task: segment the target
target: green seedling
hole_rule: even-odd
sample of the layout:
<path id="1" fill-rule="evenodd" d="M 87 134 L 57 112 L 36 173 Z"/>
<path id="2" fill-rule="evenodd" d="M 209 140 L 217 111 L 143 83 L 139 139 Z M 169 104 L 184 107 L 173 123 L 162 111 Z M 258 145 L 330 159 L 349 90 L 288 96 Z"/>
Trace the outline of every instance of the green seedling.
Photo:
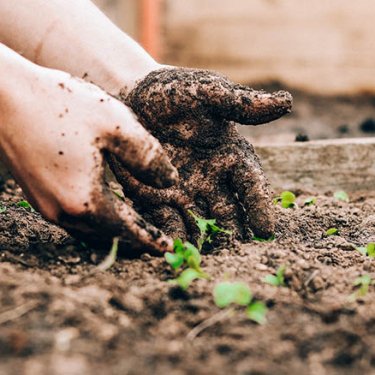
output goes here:
<path id="1" fill-rule="evenodd" d="M 198 250 L 201 250 L 204 243 L 212 243 L 213 237 L 219 233 L 224 233 L 229 235 L 233 232 L 223 229 L 216 225 L 216 219 L 205 219 L 198 216 L 189 210 L 189 214 L 194 218 L 195 222 L 198 227 L 200 231 L 200 235 L 198 241 L 197 239 Z"/>
<path id="2" fill-rule="evenodd" d="M 306 199 L 305 198 L 304 205 L 304 206 L 308 206 L 315 205 L 317 200 L 317 198 L 315 197 L 310 197 Z"/>
<path id="3" fill-rule="evenodd" d="M 178 285 L 185 291 L 195 279 L 206 279 L 210 277 L 207 274 L 203 272 L 200 265 L 201 263 L 201 256 L 199 250 L 194 245 L 189 242 L 183 242 L 179 239 L 174 240 L 174 253 L 165 253 L 164 257 L 168 264 L 177 272 L 183 271 L 174 279 L 170 280 L 170 283 Z"/>
<path id="4" fill-rule="evenodd" d="M 295 194 L 289 191 L 284 191 L 278 196 L 274 198 L 273 202 L 275 205 L 279 203 L 281 203 L 281 206 L 284 208 L 297 208 L 296 198 Z"/>
<path id="5" fill-rule="evenodd" d="M 252 299 L 252 295 L 249 288 L 246 283 L 240 282 L 230 282 L 226 281 L 220 283 L 215 286 L 213 294 L 215 303 L 219 308 L 223 308 L 228 306 L 232 304 L 236 304 L 242 306 L 246 306 L 250 303 Z"/>
<path id="6" fill-rule="evenodd" d="M 375 281 L 370 276 L 366 274 L 359 277 L 354 280 L 353 285 L 353 286 L 357 287 L 357 290 L 349 296 L 349 301 L 354 301 L 359 298 L 366 296 L 368 292 L 370 285 L 374 285 Z"/>
<path id="7" fill-rule="evenodd" d="M 329 228 L 325 233 L 326 236 L 339 235 L 339 230 L 336 228 Z"/>
<path id="8" fill-rule="evenodd" d="M 261 242 L 271 242 L 275 240 L 275 235 L 273 235 L 267 239 L 255 236 L 252 237 L 253 242 L 254 241 Z"/>
<path id="9" fill-rule="evenodd" d="M 199 250 L 192 244 L 187 241 L 183 243 L 179 238 L 174 241 L 174 253 L 165 253 L 165 258 L 168 264 L 170 264 L 173 269 L 177 271 L 184 265 L 186 265 L 191 268 L 197 270 L 195 271 L 201 272 L 200 264 L 201 262 L 201 256 Z"/>
<path id="10" fill-rule="evenodd" d="M 5 213 L 7 211 L 7 207 L 0 205 L 0 214 Z"/>
<path id="11" fill-rule="evenodd" d="M 339 201 L 343 201 L 348 203 L 349 202 L 349 198 L 348 194 L 344 191 L 336 191 L 334 194 L 334 198 Z"/>
<path id="12" fill-rule="evenodd" d="M 357 250 L 362 254 L 366 256 L 366 255 L 370 257 L 371 258 L 375 258 L 375 243 L 371 242 L 365 247 L 358 247 Z"/>
<path id="13" fill-rule="evenodd" d="M 266 315 L 268 310 L 266 306 L 263 302 L 257 301 L 255 302 L 250 303 L 246 310 L 246 314 L 249 319 L 256 322 L 261 325 L 266 323 L 267 322 Z"/>
<path id="14" fill-rule="evenodd" d="M 102 271 L 102 272 L 106 271 L 113 266 L 114 263 L 116 262 L 118 250 L 119 237 L 114 237 L 112 242 L 112 246 L 109 253 L 103 261 L 96 267 L 96 271 Z"/>
<path id="15" fill-rule="evenodd" d="M 263 324 L 266 322 L 266 318 L 267 308 L 262 302 L 254 301 L 252 294 L 248 285 L 242 282 L 230 282 L 226 281 L 220 283 L 215 286 L 213 293 L 214 301 L 216 305 L 220 308 L 225 308 L 231 305 L 235 305 L 242 306 L 246 307 L 246 314 L 249 319 L 254 321 L 259 324 Z"/>
<path id="16" fill-rule="evenodd" d="M 180 286 L 181 289 L 186 290 L 187 290 L 190 285 L 194 280 L 199 279 L 207 279 L 209 278 L 207 274 L 203 273 L 191 268 L 188 268 L 182 272 L 176 279 L 169 281 L 173 284 L 176 284 Z"/>
<path id="17" fill-rule="evenodd" d="M 17 202 L 17 206 L 20 207 L 22 207 L 26 209 L 30 210 L 30 212 L 35 212 L 35 210 L 28 201 L 24 200 Z"/>
<path id="18" fill-rule="evenodd" d="M 276 274 L 277 275 L 268 275 L 262 280 L 266 283 L 275 286 L 279 287 L 280 286 L 285 286 L 285 280 L 284 273 L 285 275 L 286 266 L 284 265 L 282 265 L 277 269 Z"/>

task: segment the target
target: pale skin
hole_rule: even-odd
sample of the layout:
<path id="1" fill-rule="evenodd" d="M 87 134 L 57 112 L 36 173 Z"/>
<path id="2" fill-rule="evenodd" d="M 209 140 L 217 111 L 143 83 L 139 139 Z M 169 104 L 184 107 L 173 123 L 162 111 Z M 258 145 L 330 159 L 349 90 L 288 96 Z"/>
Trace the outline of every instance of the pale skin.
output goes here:
<path id="1" fill-rule="evenodd" d="M 142 48 L 114 25 L 88 0 L 21 0 L 16 2 L 0 1 L 0 57 L 1 66 L 0 109 L 0 154 L 31 202 L 45 217 L 70 229 L 71 224 L 64 221 L 63 216 L 79 218 L 88 214 L 97 218 L 99 223 L 105 221 L 108 226 L 106 230 L 114 235 L 129 232 L 134 245 L 155 251 L 167 251 L 172 249 L 172 240 L 162 234 L 156 239 L 141 226 L 135 224 L 137 215 L 130 207 L 109 195 L 102 186 L 102 150 L 106 149 L 116 153 L 134 171 L 160 187 L 171 185 L 177 178 L 177 173 L 165 156 L 159 142 L 145 131 L 128 108 L 95 86 L 73 78 L 61 70 L 78 77 L 84 77 L 109 93 L 116 94 L 125 87 L 132 88 L 136 80 L 160 66 Z M 103 207 L 97 207 L 102 200 L 115 209 L 110 218 L 102 216 Z M 87 219 L 74 221 L 74 231 L 87 232 Z M 126 147 L 119 147 L 109 140 L 115 137 L 125 142 Z"/>
<path id="2" fill-rule="evenodd" d="M 179 69 L 159 64 L 136 43 L 112 23 L 88 0 L 17 0 L 16 2 L 0 1 L 0 82 L 0 154 L 29 199 L 44 216 L 77 234 L 89 237 L 103 237 L 120 236 L 124 243 L 136 248 L 157 252 L 172 251 L 173 240 L 147 223 L 126 203 L 119 201 L 103 183 L 103 151 L 115 154 L 126 169 L 140 181 L 158 188 L 170 187 L 178 181 L 178 172 L 171 164 L 158 140 L 148 133 L 128 107 L 108 94 L 126 98 L 148 74 L 166 67 L 172 71 Z M 254 111 L 250 108 L 248 124 L 256 124 L 275 119 L 290 111 L 292 98 L 278 95 L 270 104 L 269 97 L 255 93 L 254 98 L 260 98 L 260 105 Z M 215 102 L 215 93 L 207 90 L 207 97 L 198 98 L 202 103 Z M 254 195 L 255 199 L 268 198 L 268 193 L 263 195 L 261 187 Z M 198 80 L 192 86 L 202 93 L 202 83 Z M 264 217 L 273 216 L 268 207 L 264 212 Z M 199 129 L 201 124 L 194 120 L 191 125 Z M 160 120 L 161 130 L 166 125 Z M 236 100 L 242 103 L 241 94 Z M 268 115 L 268 105 L 273 115 Z M 262 116 L 261 108 L 267 108 Z"/>

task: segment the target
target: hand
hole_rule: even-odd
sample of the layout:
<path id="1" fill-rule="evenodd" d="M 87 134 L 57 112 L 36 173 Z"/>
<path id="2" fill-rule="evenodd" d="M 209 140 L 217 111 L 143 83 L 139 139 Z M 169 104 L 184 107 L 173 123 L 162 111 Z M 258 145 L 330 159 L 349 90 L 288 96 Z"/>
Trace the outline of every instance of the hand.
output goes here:
<path id="1" fill-rule="evenodd" d="M 132 108 L 143 125 L 160 141 L 173 163 L 179 171 L 180 179 L 178 184 L 168 189 L 157 190 L 143 184 L 131 175 L 116 157 L 111 157 L 111 165 L 125 192 L 132 200 L 137 210 L 148 220 L 165 231 L 170 237 L 196 240 L 197 232 L 194 221 L 188 213 L 188 209 L 205 218 L 215 218 L 223 228 L 232 230 L 235 238 L 241 240 L 247 240 L 251 234 L 250 230 L 258 237 L 269 238 L 274 232 L 274 212 L 268 189 L 268 184 L 253 146 L 240 136 L 233 121 L 243 124 L 256 125 L 277 119 L 291 110 L 292 98 L 289 93 L 282 91 L 270 94 L 233 83 L 221 75 L 208 71 L 179 68 L 165 68 L 151 73 L 134 88 L 128 96 L 122 95 L 123 102 Z"/>
<path id="2" fill-rule="evenodd" d="M 61 72 L 38 67 L 28 62 L 22 62 L 15 78 L 9 80 L 9 87 L 0 89 L 0 151 L 16 179 L 23 189 L 31 204 L 50 220 L 60 224 L 71 232 L 92 243 L 96 241 L 110 241 L 115 236 L 120 236 L 123 244 L 158 252 L 172 249 L 172 241 L 157 229 L 143 220 L 131 206 L 119 200 L 104 183 L 104 170 L 103 153 L 110 151 L 115 154 L 124 166 L 141 181 L 156 187 L 168 187 L 177 180 L 177 172 L 170 162 L 158 141 L 154 138 L 139 124 L 131 111 L 121 103 L 93 85 L 86 83 Z"/>

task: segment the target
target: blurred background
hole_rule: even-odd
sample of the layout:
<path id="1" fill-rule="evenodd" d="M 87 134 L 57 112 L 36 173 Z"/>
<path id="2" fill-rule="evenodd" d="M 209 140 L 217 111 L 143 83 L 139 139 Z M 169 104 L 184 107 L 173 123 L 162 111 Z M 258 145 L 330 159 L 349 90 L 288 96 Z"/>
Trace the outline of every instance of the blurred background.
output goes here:
<path id="1" fill-rule="evenodd" d="M 212 69 L 225 74 L 234 80 L 254 87 L 270 90 L 283 88 L 292 92 L 295 102 L 293 114 L 272 125 L 255 128 L 241 128 L 242 133 L 249 135 L 262 143 L 315 139 L 368 136 L 375 136 L 375 38 L 374 34 L 375 6 L 372 0 L 362 0 L 355 2 L 347 0 L 335 0 L 315 2 L 304 0 L 188 0 L 95 0 L 96 4 L 121 28 L 143 45 L 146 50 L 160 62 L 176 65 Z"/>

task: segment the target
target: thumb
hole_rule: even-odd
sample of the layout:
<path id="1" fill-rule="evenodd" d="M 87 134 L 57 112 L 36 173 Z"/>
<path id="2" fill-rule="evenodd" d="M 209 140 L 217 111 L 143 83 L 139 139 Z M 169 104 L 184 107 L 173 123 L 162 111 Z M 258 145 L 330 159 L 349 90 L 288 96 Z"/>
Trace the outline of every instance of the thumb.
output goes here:
<path id="1" fill-rule="evenodd" d="M 158 140 L 148 133 L 138 122 L 133 115 L 126 123 L 120 122 L 111 129 L 107 129 L 106 133 L 100 141 L 99 147 L 108 151 L 116 155 L 118 160 L 122 166 L 126 168 L 138 179 L 142 182 L 148 185 L 159 188 L 169 187 L 175 184 L 178 179 L 178 173 L 176 168 L 172 165 L 170 161 Z"/>
<path id="2" fill-rule="evenodd" d="M 292 104 L 293 100 L 291 94 L 285 91 L 280 91 L 272 93 L 267 93 L 263 91 L 257 91 L 247 87 L 239 85 L 232 85 L 232 88 L 227 85 L 223 85 L 220 90 L 218 97 L 211 98 L 221 116 L 227 120 L 235 121 L 241 124 L 250 125 L 257 125 L 270 122 L 279 118 L 286 114 L 291 112 Z"/>

